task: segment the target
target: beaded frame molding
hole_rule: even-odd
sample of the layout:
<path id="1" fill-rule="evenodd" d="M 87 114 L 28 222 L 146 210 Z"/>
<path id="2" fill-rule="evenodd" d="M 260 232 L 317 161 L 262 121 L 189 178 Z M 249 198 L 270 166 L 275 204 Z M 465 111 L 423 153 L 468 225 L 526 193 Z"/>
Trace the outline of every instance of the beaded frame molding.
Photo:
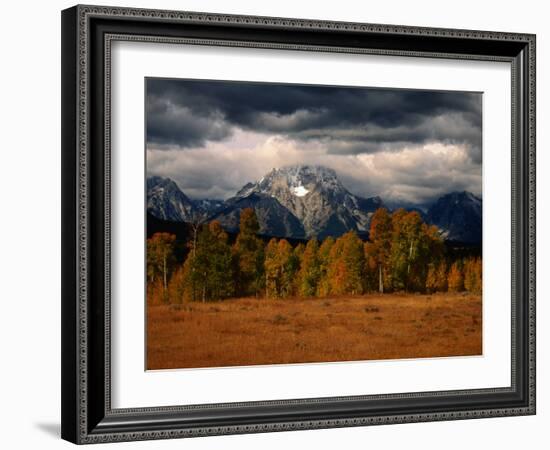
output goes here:
<path id="1" fill-rule="evenodd" d="M 62 11 L 62 438 L 78 444 L 153 439 L 446 420 L 535 414 L 535 35 L 281 18 L 227 15 L 79 5 Z M 111 403 L 110 307 L 110 96 L 111 44 L 115 41 L 126 41 L 258 48 L 420 57 L 503 61 L 511 64 L 512 108 L 511 127 L 512 143 L 512 200 L 511 221 L 512 261 L 511 386 L 498 388 L 377 395 L 126 409 L 112 409 Z"/>

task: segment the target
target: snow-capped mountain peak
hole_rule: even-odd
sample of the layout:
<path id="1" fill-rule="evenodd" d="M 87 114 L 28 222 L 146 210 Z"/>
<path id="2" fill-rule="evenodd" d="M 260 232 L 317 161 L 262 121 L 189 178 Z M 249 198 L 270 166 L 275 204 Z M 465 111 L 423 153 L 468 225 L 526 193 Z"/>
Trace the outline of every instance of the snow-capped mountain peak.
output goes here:
<path id="1" fill-rule="evenodd" d="M 149 213 L 160 219 L 181 222 L 205 222 L 216 219 L 229 231 L 238 231 L 240 211 L 245 208 L 254 208 L 259 221 L 261 234 L 293 238 L 338 236 L 352 230 L 364 235 L 368 234 L 371 218 L 374 212 L 385 205 L 380 197 L 363 198 L 350 193 L 340 181 L 334 170 L 320 166 L 299 165 L 274 169 L 255 182 L 248 183 L 240 189 L 234 197 L 227 200 L 189 199 L 171 179 L 154 176 L 147 179 L 147 208 Z M 432 204 L 426 213 L 408 205 L 406 210 L 417 210 L 426 222 L 438 226 L 444 239 L 475 244 L 481 242 L 482 226 L 482 199 L 468 191 L 447 193 Z"/>
<path id="2" fill-rule="evenodd" d="M 197 200 L 191 200 L 183 193 L 175 182 L 171 179 L 158 176 L 147 177 L 147 210 L 156 217 L 160 219 L 178 222 L 193 222 L 206 220 L 209 216 L 219 211 L 225 203 L 221 200 L 213 200 L 209 199 Z"/>
<path id="3" fill-rule="evenodd" d="M 174 221 L 188 221 L 194 216 L 196 208 L 191 200 L 182 192 L 174 181 L 168 178 L 164 178 L 159 176 L 154 176 L 147 179 L 147 209 L 153 213 L 156 217 L 167 220 Z"/>
<path id="4" fill-rule="evenodd" d="M 343 193 L 345 189 L 339 180 L 334 170 L 323 166 L 311 165 L 295 165 L 273 169 L 258 181 L 253 183 L 248 183 L 237 193 L 236 197 L 243 197 L 249 195 L 253 192 L 260 193 L 273 194 L 273 191 L 279 189 L 287 189 L 299 197 L 303 197 L 313 189 L 329 191 L 335 193 L 339 192 Z"/>
<path id="5" fill-rule="evenodd" d="M 255 182 L 248 183 L 240 189 L 236 195 L 231 201 L 235 201 L 253 196 L 266 196 L 274 199 L 301 222 L 307 236 L 339 235 L 351 229 L 361 232 L 367 232 L 370 221 L 370 217 L 376 208 L 372 209 L 371 206 L 380 206 L 381 202 L 377 201 L 371 202 L 351 194 L 342 184 L 334 170 L 323 166 L 313 165 L 293 165 L 279 168 L 275 168 Z"/>

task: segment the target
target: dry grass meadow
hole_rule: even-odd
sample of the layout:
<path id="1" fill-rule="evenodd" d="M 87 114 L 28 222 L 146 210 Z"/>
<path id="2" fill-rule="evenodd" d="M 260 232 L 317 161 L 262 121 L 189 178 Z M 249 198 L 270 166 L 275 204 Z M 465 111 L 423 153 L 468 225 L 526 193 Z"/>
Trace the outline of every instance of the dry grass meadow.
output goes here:
<path id="1" fill-rule="evenodd" d="M 147 369 L 191 368 L 296 363 L 480 355 L 482 351 L 482 311 L 481 296 L 467 293 L 443 293 L 430 295 L 401 294 L 383 295 L 368 295 L 357 297 L 269 300 L 245 298 L 212 303 L 194 303 L 183 305 L 149 306 L 147 320 Z"/>

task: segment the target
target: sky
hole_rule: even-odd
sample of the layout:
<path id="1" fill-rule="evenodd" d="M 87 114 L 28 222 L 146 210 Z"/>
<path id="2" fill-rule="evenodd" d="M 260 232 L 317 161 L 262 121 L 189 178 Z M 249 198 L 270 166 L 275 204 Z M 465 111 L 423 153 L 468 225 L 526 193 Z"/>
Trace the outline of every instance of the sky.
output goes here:
<path id="1" fill-rule="evenodd" d="M 426 204 L 449 192 L 466 190 L 481 196 L 482 93 L 439 91 L 220 81 L 149 78 L 146 82 L 146 144 L 148 176 L 157 175 L 173 179 L 184 193 L 192 199 L 226 199 L 232 196 L 246 183 L 258 180 L 273 168 L 299 164 L 313 164 L 333 168 L 345 187 L 353 194 L 365 197 L 379 196 L 387 203 Z"/>

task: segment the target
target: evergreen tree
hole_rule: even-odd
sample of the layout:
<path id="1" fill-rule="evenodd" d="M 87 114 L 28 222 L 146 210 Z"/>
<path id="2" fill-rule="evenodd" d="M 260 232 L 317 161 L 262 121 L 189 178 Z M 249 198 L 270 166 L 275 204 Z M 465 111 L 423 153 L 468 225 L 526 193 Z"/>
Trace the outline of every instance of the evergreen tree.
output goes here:
<path id="1" fill-rule="evenodd" d="M 278 241 L 276 238 L 272 238 L 268 243 L 265 250 L 264 270 L 265 272 L 265 296 L 268 298 L 276 298 L 279 296 L 280 286 L 280 277 L 278 255 Z"/>
<path id="2" fill-rule="evenodd" d="M 301 265 L 306 246 L 302 243 L 299 243 L 294 249 L 290 258 L 288 270 L 289 273 L 292 274 L 291 289 L 291 295 L 295 296 L 299 294 L 299 283 L 298 274 L 300 270 Z"/>
<path id="3" fill-rule="evenodd" d="M 233 249 L 237 270 L 238 290 L 240 294 L 245 296 L 252 295 L 257 296 L 260 292 L 263 286 L 264 280 L 263 265 L 264 267 L 264 246 L 262 241 L 257 237 L 260 227 L 254 209 L 250 208 L 246 208 L 241 211 L 240 218 L 240 230 Z"/>
<path id="4" fill-rule="evenodd" d="M 175 268 L 173 252 L 175 236 L 165 233 L 157 233 L 147 241 L 147 299 L 149 303 L 218 300 L 238 295 L 249 296 L 263 294 L 268 298 L 305 297 L 335 295 L 359 295 L 369 291 L 388 292 L 401 289 L 411 292 L 467 291 L 480 294 L 482 287 L 482 263 L 480 258 L 469 258 L 463 261 L 457 261 L 447 270 L 444 245 L 437 227 L 425 225 L 418 213 L 400 209 L 391 214 L 383 207 L 377 210 L 372 217 L 368 242 L 363 242 L 353 230 L 335 239 L 329 236 L 321 244 L 314 238 L 293 248 L 287 240 L 273 238 L 265 245 L 258 236 L 259 224 L 254 210 L 249 208 L 241 211 L 240 230 L 233 248 L 229 247 L 228 236 L 218 221 L 198 226 L 189 245 L 190 251 L 183 265 Z"/>
<path id="5" fill-rule="evenodd" d="M 317 289 L 317 295 L 322 297 L 329 295 L 330 291 L 329 275 L 328 275 L 330 264 L 330 256 L 333 245 L 334 247 L 335 239 L 332 237 L 327 237 L 322 243 L 319 248 L 318 254 L 319 264 L 319 279 Z"/>
<path id="6" fill-rule="evenodd" d="M 310 297 L 316 295 L 321 274 L 321 265 L 319 255 L 319 245 L 317 239 L 315 238 L 308 241 L 301 259 L 301 264 L 297 279 L 298 281 L 298 292 L 301 297 Z"/>
<path id="7" fill-rule="evenodd" d="M 286 239 L 281 239 L 278 244 L 278 256 L 280 271 L 280 289 L 279 296 L 282 298 L 290 297 L 293 293 L 294 282 L 297 271 L 299 267 L 299 262 L 298 258 L 294 253 L 292 247 Z"/>
<path id="8" fill-rule="evenodd" d="M 183 270 L 185 274 L 183 284 L 190 293 L 185 296 L 195 301 L 199 299 L 204 302 L 208 300 L 217 300 L 229 297 L 234 294 L 232 267 L 232 257 L 231 250 L 227 242 L 228 236 L 216 220 L 207 225 L 203 225 L 198 233 L 197 239 L 188 257 Z"/>
<path id="9" fill-rule="evenodd" d="M 213 221 L 207 226 L 212 237 L 210 252 L 209 265 L 208 282 L 211 293 L 211 297 L 215 299 L 221 299 L 231 297 L 234 293 L 234 286 L 232 268 L 232 256 L 231 249 L 228 243 L 228 235 L 223 229 L 218 221 Z"/>
<path id="10" fill-rule="evenodd" d="M 210 267 L 210 250 L 213 245 L 214 238 L 211 234 L 208 226 L 202 226 L 197 236 L 196 245 L 193 249 L 191 257 L 191 283 L 193 286 L 194 291 L 193 295 L 195 299 L 205 302 L 208 298 L 209 291 L 208 287 L 208 279 Z"/>

